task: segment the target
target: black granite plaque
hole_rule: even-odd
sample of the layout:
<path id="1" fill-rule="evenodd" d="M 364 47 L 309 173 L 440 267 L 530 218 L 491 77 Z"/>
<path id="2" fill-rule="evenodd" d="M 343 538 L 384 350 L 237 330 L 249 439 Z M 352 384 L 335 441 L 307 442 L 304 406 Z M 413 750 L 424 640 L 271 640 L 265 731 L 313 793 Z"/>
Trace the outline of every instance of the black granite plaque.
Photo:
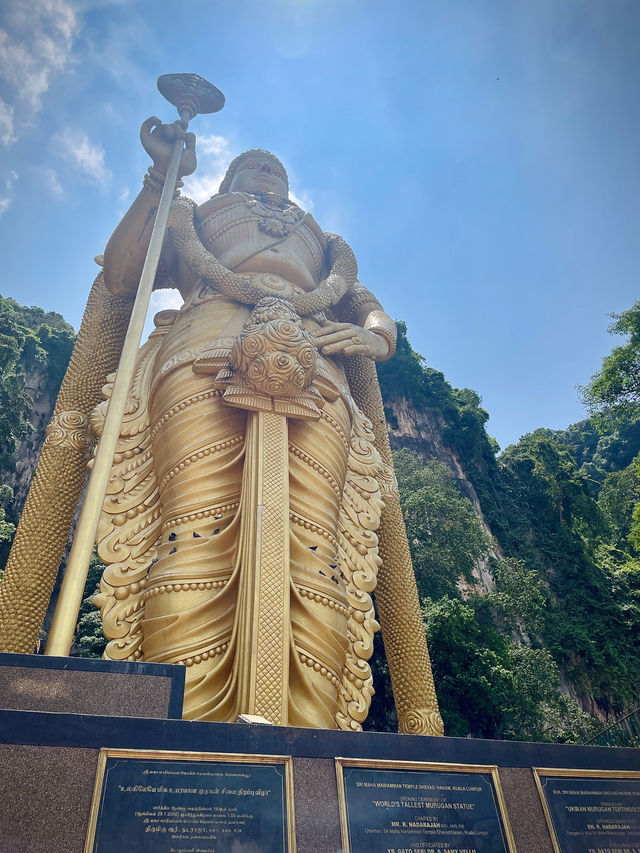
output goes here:
<path id="1" fill-rule="evenodd" d="M 605 774 L 582 776 L 577 770 L 572 777 L 537 771 L 538 782 L 557 847 L 563 853 L 640 853 L 640 774 L 616 777 Z"/>
<path id="2" fill-rule="evenodd" d="M 98 772 L 91 822 L 84 853 L 120 853 L 124 850 L 134 850 L 138 853 L 282 853 L 290 852 L 293 833 L 291 808 L 290 759 L 258 756 L 237 758 L 231 756 L 191 757 L 184 753 L 134 754 L 126 755 L 126 751 L 104 750 Z"/>
<path id="3" fill-rule="evenodd" d="M 508 829 L 503 822 L 496 789 L 499 783 L 491 768 L 459 770 L 433 768 L 417 769 L 409 763 L 406 767 L 360 766 L 343 761 L 337 770 L 342 773 L 343 804 L 343 845 L 347 853 L 459 853 L 509 853 Z"/>

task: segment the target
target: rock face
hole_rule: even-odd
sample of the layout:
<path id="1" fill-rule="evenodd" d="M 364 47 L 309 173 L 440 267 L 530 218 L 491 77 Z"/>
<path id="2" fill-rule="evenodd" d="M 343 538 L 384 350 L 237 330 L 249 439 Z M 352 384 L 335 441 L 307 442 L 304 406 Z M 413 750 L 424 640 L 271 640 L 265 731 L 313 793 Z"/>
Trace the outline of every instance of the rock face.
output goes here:
<path id="1" fill-rule="evenodd" d="M 52 391 L 48 373 L 40 367 L 26 372 L 25 391 L 32 403 L 32 411 L 29 419 L 33 430 L 18 443 L 15 456 L 15 467 L 9 469 L 1 474 L 2 481 L 14 490 L 14 505 L 17 516 L 19 515 L 27 495 L 45 436 L 46 428 L 51 418 L 55 402 L 55 395 Z"/>
<path id="2" fill-rule="evenodd" d="M 414 403 L 407 395 L 384 400 L 390 443 L 393 450 L 407 449 L 417 454 L 426 461 L 433 459 L 446 464 L 455 475 L 461 492 L 470 500 L 485 531 L 493 540 L 494 544 L 489 556 L 509 562 L 484 515 L 478 494 L 466 471 L 460 456 L 447 440 L 447 423 L 442 414 L 435 408 Z M 603 696 L 596 700 L 587 672 L 577 672 L 577 680 L 570 678 L 560 666 L 560 689 L 567 696 L 577 701 L 584 710 L 607 725 L 620 716 L 620 710 L 614 710 L 616 703 L 615 697 Z M 497 588 L 489 564 L 489 559 L 476 561 L 474 573 L 477 582 L 474 586 L 461 579 L 458 585 L 463 599 L 474 593 L 493 592 Z M 530 641 L 525 630 L 521 629 L 511 633 L 512 642 L 529 645 Z M 562 605 L 571 608 L 571 601 L 565 601 Z M 483 464 L 474 458 L 469 464 Z M 543 575 L 543 582 L 550 587 Z M 545 642 L 538 636 L 538 641 Z"/>
<path id="3" fill-rule="evenodd" d="M 0 483 L 10 486 L 14 492 L 13 506 L 7 507 L 7 517 L 14 521 L 18 520 L 34 472 L 58 391 L 74 345 L 75 331 L 57 312 L 47 312 L 36 306 L 28 307 L 20 305 L 13 298 L 0 296 L 0 441 Z"/>
<path id="4" fill-rule="evenodd" d="M 419 409 L 404 397 L 399 397 L 385 403 L 385 411 L 387 415 L 389 437 L 392 450 L 407 449 L 419 455 L 426 461 L 434 459 L 447 465 L 457 478 L 462 494 L 471 501 L 486 533 L 494 539 L 495 545 L 491 550 L 489 555 L 502 559 L 503 555 L 484 516 L 476 490 L 466 475 L 458 455 L 443 439 L 445 425 L 442 417 L 432 409 Z M 476 560 L 474 575 L 477 579 L 477 586 L 473 589 L 462 579 L 459 585 L 463 595 L 481 591 L 491 592 L 495 590 L 495 581 L 489 569 L 489 559 Z"/>
<path id="5" fill-rule="evenodd" d="M 57 394 L 57 388 L 52 389 L 50 376 L 45 369 L 38 368 L 25 371 L 25 380 L 24 391 L 31 401 L 31 409 L 29 420 L 32 428 L 26 436 L 18 441 L 15 454 L 15 465 L 0 471 L 0 482 L 10 486 L 14 493 L 13 503 L 10 509 L 11 517 L 18 521 L 23 508 L 39 458 L 47 427 L 52 416 Z M 59 571 L 38 643 L 38 647 L 44 644 L 54 613 L 63 573 Z M 66 564 L 70 547 L 68 543 L 61 563 Z M 4 564 L 8 555 L 8 549 L 2 556 Z"/>

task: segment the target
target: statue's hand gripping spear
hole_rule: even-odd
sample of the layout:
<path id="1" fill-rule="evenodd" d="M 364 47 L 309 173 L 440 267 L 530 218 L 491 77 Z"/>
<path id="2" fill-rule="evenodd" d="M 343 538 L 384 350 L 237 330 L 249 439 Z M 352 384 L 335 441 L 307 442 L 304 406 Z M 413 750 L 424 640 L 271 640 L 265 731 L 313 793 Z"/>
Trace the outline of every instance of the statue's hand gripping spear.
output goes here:
<path id="1" fill-rule="evenodd" d="M 167 74 L 158 78 L 157 85 L 162 95 L 177 108 L 183 133 L 177 133 L 173 146 L 144 264 L 102 432 L 72 546 L 46 648 L 47 655 L 68 655 L 71 646 L 107 485 L 125 406 L 133 374 L 161 252 L 174 192 L 185 147 L 186 132 L 189 122 L 198 114 L 218 112 L 224 106 L 224 96 L 218 89 L 196 74 Z"/>

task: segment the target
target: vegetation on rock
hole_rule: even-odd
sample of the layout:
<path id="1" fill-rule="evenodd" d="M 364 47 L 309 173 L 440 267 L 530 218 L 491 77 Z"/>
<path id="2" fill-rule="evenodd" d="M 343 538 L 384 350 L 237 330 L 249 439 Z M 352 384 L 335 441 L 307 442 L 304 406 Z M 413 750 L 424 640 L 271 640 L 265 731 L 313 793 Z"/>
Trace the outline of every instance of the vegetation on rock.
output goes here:
<path id="1" fill-rule="evenodd" d="M 378 366 L 392 431 L 401 493 L 445 727 L 450 734 L 562 741 L 586 738 L 600 720 L 611 719 L 640 704 L 638 687 L 640 668 L 640 406 L 633 392 L 640 361 L 640 303 L 620 316 L 612 331 L 630 334 L 630 342 L 607 358 L 589 391 L 614 408 L 615 419 L 601 406 L 598 415 L 561 431 L 538 429 L 496 456 L 496 445 L 485 429 L 487 415 L 474 391 L 454 389 L 412 350 L 400 323 L 399 358 Z M 446 546 L 430 548 L 437 506 L 445 506 L 451 520 L 471 512 L 470 496 L 479 506 L 486 525 L 440 526 Z M 482 548 L 494 551 L 487 564 L 496 586 L 489 589 L 469 586 L 469 566 L 482 558 Z M 400 435 L 395 410 L 409 399 L 418 425 L 428 423 L 421 438 Z M 455 478 L 433 476 L 442 464 L 433 458 L 444 459 Z M 495 537 L 493 547 L 479 545 L 488 528 Z M 616 393 L 605 397 L 603 376 Z M 388 708 L 378 706 L 377 713 L 388 718 Z M 419 486 L 422 480 L 430 482 L 430 492 Z M 439 447 L 428 437 L 435 429 Z M 617 382 L 615 365 L 625 373 Z M 455 499 L 451 492 L 452 481 L 457 486 Z M 410 465 L 405 454 L 415 451 Z"/>
<path id="2" fill-rule="evenodd" d="M 32 419 L 36 389 L 44 389 L 52 410 L 75 340 L 74 329 L 56 312 L 45 312 L 42 308 L 21 306 L 13 299 L 0 296 L 0 565 L 4 566 L 22 507 L 14 502 L 12 484 L 18 452 L 21 445 L 33 430 Z"/>

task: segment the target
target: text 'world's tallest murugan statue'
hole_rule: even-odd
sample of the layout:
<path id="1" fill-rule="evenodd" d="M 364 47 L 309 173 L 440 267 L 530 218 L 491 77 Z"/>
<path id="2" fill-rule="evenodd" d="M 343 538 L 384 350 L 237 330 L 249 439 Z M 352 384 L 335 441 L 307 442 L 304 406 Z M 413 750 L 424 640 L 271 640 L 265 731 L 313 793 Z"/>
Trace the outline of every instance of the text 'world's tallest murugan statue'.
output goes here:
<path id="1" fill-rule="evenodd" d="M 376 622 L 370 594 L 375 586 L 401 731 L 434 734 L 442 732 L 395 482 L 374 363 L 389 358 L 395 349 L 395 325 L 372 294 L 358 282 L 355 257 L 341 237 L 323 233 L 311 216 L 289 200 L 286 170 L 274 154 L 252 149 L 233 160 L 216 196 L 198 206 L 176 193 L 154 287 L 178 287 L 184 301 L 180 311 L 162 311 L 155 317 L 155 330 L 139 352 L 122 422 L 98 529 L 98 554 L 107 565 L 98 597 L 109 658 L 185 664 L 185 718 L 233 722 L 241 713 L 258 714 L 277 724 L 358 730 L 366 717 L 373 689 L 369 664 Z M 153 117 L 142 124 L 141 141 L 153 160 L 142 189 L 108 243 L 98 284 L 105 299 L 128 301 L 137 287 L 175 138 L 185 139 L 178 177 L 196 170 L 195 139 L 178 124 L 165 125 Z M 105 385 L 106 399 L 89 416 L 94 433 L 101 435 L 111 385 Z"/>

